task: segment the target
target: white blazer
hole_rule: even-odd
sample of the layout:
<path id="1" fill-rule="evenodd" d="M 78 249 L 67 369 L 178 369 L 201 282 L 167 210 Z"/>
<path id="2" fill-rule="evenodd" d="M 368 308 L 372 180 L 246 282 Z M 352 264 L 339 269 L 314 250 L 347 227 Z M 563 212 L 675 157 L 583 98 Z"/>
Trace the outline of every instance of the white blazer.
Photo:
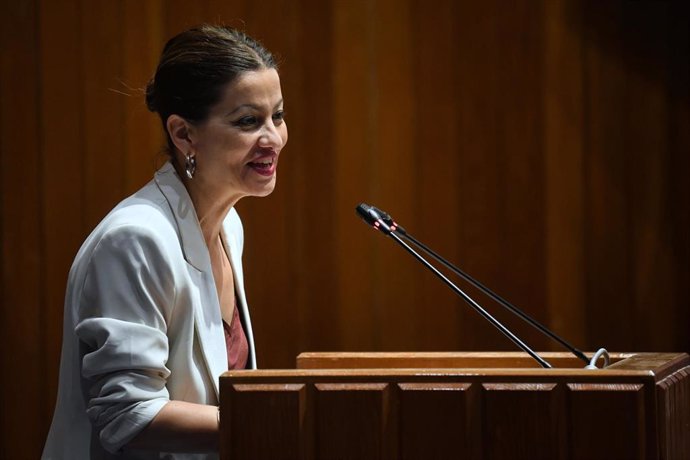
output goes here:
<path id="1" fill-rule="evenodd" d="M 47 460 L 138 459 L 214 459 L 217 455 L 175 455 L 145 452 L 123 451 L 123 447 L 148 424 L 170 399 L 217 405 L 219 375 L 227 369 L 227 353 L 221 314 L 208 251 L 190 197 L 171 164 L 167 163 L 155 175 L 153 180 L 110 212 L 89 236 L 77 254 L 69 275 L 65 304 L 63 338 L 59 386 L 55 413 L 42 458 Z M 254 343 L 244 290 L 242 266 L 243 230 L 238 214 L 232 208 L 223 223 L 223 240 L 233 268 L 239 309 L 249 345 L 249 368 L 256 368 Z"/>

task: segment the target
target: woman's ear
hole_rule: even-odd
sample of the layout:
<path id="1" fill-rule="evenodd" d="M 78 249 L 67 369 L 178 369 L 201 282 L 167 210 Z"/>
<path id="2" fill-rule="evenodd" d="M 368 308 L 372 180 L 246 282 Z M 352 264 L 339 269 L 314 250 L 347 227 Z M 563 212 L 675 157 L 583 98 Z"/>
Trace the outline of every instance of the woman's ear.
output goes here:
<path id="1" fill-rule="evenodd" d="M 190 136 L 191 125 L 188 121 L 178 115 L 174 114 L 168 117 L 166 124 L 167 131 L 173 144 L 174 144 L 178 151 L 185 155 L 193 150 L 192 147 L 192 142 Z"/>

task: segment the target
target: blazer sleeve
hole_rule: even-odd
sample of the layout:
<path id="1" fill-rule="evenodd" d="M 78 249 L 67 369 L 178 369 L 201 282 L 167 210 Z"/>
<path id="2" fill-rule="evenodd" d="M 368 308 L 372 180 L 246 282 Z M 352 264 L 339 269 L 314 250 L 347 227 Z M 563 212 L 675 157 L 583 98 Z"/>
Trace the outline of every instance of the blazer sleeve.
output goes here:
<path id="1" fill-rule="evenodd" d="M 89 419 L 103 447 L 113 453 L 117 452 L 146 426 L 170 399 L 165 383 L 171 371 L 166 367 L 169 351 L 167 325 L 175 300 L 175 285 L 169 259 L 169 250 L 162 239 L 149 229 L 135 226 L 122 226 L 110 230 L 101 238 L 90 255 L 78 306 L 78 319 L 75 331 L 80 341 L 82 385 Z"/>

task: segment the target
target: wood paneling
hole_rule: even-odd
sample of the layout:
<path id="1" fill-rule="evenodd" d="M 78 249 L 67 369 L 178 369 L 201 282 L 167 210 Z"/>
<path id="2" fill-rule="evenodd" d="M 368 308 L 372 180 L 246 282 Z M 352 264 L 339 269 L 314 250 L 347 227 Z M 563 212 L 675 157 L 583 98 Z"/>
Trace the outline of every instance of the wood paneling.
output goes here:
<path id="1" fill-rule="evenodd" d="M 369 458 L 379 460 L 398 458 L 390 451 L 397 442 L 395 427 L 390 422 L 397 418 L 391 412 L 395 410 L 391 401 L 391 386 L 384 383 L 353 383 L 320 383 L 314 385 L 316 391 L 315 402 L 315 458 Z"/>
<path id="2" fill-rule="evenodd" d="M 38 10 L 36 2 L 20 2 L 3 7 L 1 30 L 2 50 L 0 58 L 0 147 L 2 154 L 0 161 L 0 178 L 2 215 L 0 231 L 2 236 L 2 312 L 0 316 L 0 334 L 3 346 L 1 366 L 4 370 L 1 387 L 0 439 L 3 456 L 10 458 L 24 458 L 27 446 L 41 443 L 44 423 L 36 423 L 51 414 L 43 389 L 47 379 L 44 370 L 44 331 L 51 326 L 44 321 L 44 245 L 41 237 L 43 225 L 42 186 L 41 129 L 46 120 L 41 116 L 38 86 L 40 75 L 38 32 Z"/>
<path id="3" fill-rule="evenodd" d="M 123 24 L 123 2 L 113 2 L 106 0 L 84 1 L 80 4 L 82 14 L 80 23 L 82 51 L 81 69 L 83 94 L 81 111 L 83 115 L 83 143 L 84 193 L 83 208 L 86 230 L 94 227 L 125 194 L 124 185 L 125 169 L 124 140 L 125 136 L 123 130 L 125 96 L 114 90 L 121 86 L 124 55 L 123 50 L 124 29 Z"/>
<path id="4" fill-rule="evenodd" d="M 544 2 L 545 11 L 544 54 L 544 138 L 546 241 L 546 290 L 548 314 L 552 328 L 556 333 L 566 335 L 575 343 L 584 343 L 586 338 L 585 306 L 585 255 L 583 249 L 585 235 L 584 218 L 584 172 L 583 165 L 585 152 L 583 135 L 585 101 L 583 97 L 584 88 L 583 63 L 578 57 L 583 51 L 582 41 L 577 31 L 581 28 L 582 16 L 578 11 L 574 14 L 568 11 L 563 2 Z M 570 21 L 574 27 L 564 27 L 565 21 Z"/>
<path id="5" fill-rule="evenodd" d="M 446 459 L 448 452 L 454 452 L 457 458 L 478 458 L 481 447 L 479 432 L 480 428 L 479 423 L 480 408 L 472 394 L 476 387 L 468 383 L 399 383 L 400 454 L 401 459 Z"/>
<path id="6" fill-rule="evenodd" d="M 376 96 L 374 122 L 373 151 L 369 153 L 368 168 L 374 176 L 371 192 L 360 200 L 389 210 L 394 205 L 396 218 L 410 223 L 419 205 L 414 188 L 400 185 L 415 183 L 417 178 L 416 167 L 420 162 L 416 141 L 415 93 L 414 54 L 409 51 L 414 45 L 412 10 L 410 3 L 402 3 L 396 0 L 377 1 L 373 15 L 376 35 L 373 39 L 373 62 L 371 78 L 375 78 Z M 418 343 L 419 331 L 416 320 L 421 313 L 415 280 L 420 272 L 408 255 L 388 242 L 381 241 L 380 236 L 369 231 L 369 236 L 377 238 L 374 244 L 387 243 L 382 247 L 390 251 L 381 251 L 375 262 L 376 278 L 376 308 L 375 327 L 378 340 L 373 344 L 378 350 L 408 350 L 412 343 Z M 358 219 L 350 219 L 354 223 L 362 226 Z"/>
<path id="7" fill-rule="evenodd" d="M 651 440 L 645 436 L 647 419 L 652 424 L 655 418 L 645 411 L 650 408 L 645 406 L 645 402 L 654 407 L 651 401 L 645 401 L 645 388 L 642 384 L 569 384 L 567 397 L 571 422 L 568 432 L 568 444 L 573 450 L 572 459 L 607 459 L 614 458 L 637 459 L 653 458 L 657 451 L 655 445 L 647 445 Z M 589 447 L 603 437 L 608 441 L 602 444 L 595 457 Z M 592 413 L 594 406 L 598 409 L 596 418 Z"/>
<path id="8" fill-rule="evenodd" d="M 461 166 L 463 152 L 467 142 L 460 131 L 461 113 L 460 95 L 465 87 L 461 64 L 463 56 L 454 57 L 461 39 L 457 22 L 459 2 L 450 0 L 437 3 L 437 8 L 427 8 L 425 2 L 417 1 L 413 3 L 414 35 L 410 50 L 416 57 L 411 71 L 416 82 L 413 86 L 415 102 L 413 115 L 416 163 L 412 215 L 399 217 L 395 201 L 388 206 L 388 211 L 415 235 L 445 257 L 466 268 L 467 259 L 463 257 L 461 239 L 466 222 L 460 214 L 464 183 L 461 179 L 465 166 Z M 468 335 L 458 333 L 459 328 L 464 327 L 465 318 L 475 313 L 466 311 L 462 301 L 447 289 L 441 289 L 437 279 L 415 266 L 414 281 L 417 286 L 417 297 L 412 300 L 416 307 L 411 323 L 416 324 L 417 336 L 416 350 L 457 350 L 468 346 Z M 411 266 L 416 263 L 408 257 L 405 263 Z M 434 304 L 434 314 L 430 316 L 428 308 Z"/>
<path id="9" fill-rule="evenodd" d="M 560 409 L 563 405 L 562 392 L 555 383 L 486 383 L 482 385 L 483 397 L 483 428 L 482 445 L 487 459 L 524 458 L 542 459 L 565 458 L 565 429 L 563 415 Z M 526 439 L 540 440 L 533 443 L 522 443 Z"/>
<path id="10" fill-rule="evenodd" d="M 228 395 L 233 401 L 233 405 L 224 405 L 230 412 L 221 412 L 221 423 L 224 429 L 237 433 L 236 440 L 222 439 L 221 452 L 229 457 L 254 456 L 258 458 L 269 458 L 268 452 L 257 451 L 254 446 L 259 445 L 277 447 L 285 459 L 304 458 L 300 441 L 307 430 L 305 428 L 305 410 L 306 385 L 265 385 L 237 385 L 232 387 L 233 395 Z M 255 418 L 256 424 L 247 420 L 245 415 L 248 411 L 263 415 Z"/>
<path id="11" fill-rule="evenodd" d="M 49 428 L 59 374 L 59 352 L 61 348 L 62 328 L 62 308 L 69 264 L 82 242 L 85 230 L 83 206 L 84 172 L 83 123 L 81 110 L 75 110 L 83 99 L 80 66 L 81 46 L 78 4 L 77 0 L 59 5 L 54 2 L 44 2 L 39 10 L 40 63 L 39 86 L 41 128 L 40 145 L 41 162 L 37 172 L 42 181 L 40 200 L 30 205 L 23 203 L 28 209 L 39 208 L 42 214 L 41 236 L 44 280 L 39 289 L 43 293 L 45 301 L 39 315 L 45 327 L 41 329 L 42 338 L 39 342 L 43 356 L 40 362 L 44 371 L 42 383 L 43 413 L 38 423 L 31 425 L 39 431 L 34 436 L 42 436 Z M 54 49 L 61 49 L 62 53 L 56 53 Z"/>
<path id="12" fill-rule="evenodd" d="M 325 205 L 334 207 L 334 238 L 337 286 L 331 306 L 339 313 L 332 331 L 338 335 L 340 345 L 349 349 L 364 350 L 374 348 L 379 340 L 375 325 L 380 316 L 380 308 L 377 270 L 381 268 L 380 253 L 384 243 L 374 239 L 375 235 L 366 233 L 354 216 L 355 205 L 371 195 L 376 185 L 375 169 L 378 163 L 378 156 L 374 150 L 377 135 L 376 112 L 379 105 L 374 70 L 376 56 L 373 49 L 376 23 L 372 10 L 373 2 L 359 1 L 333 3 L 333 51 L 330 56 L 333 79 L 332 114 L 334 121 L 333 142 L 325 148 L 323 155 L 334 155 L 333 174 L 334 189 L 332 198 L 326 200 Z"/>
<path id="13" fill-rule="evenodd" d="M 659 430 L 663 434 L 659 440 L 659 451 L 664 458 L 685 458 L 690 456 L 690 439 L 687 435 L 687 431 L 690 426 L 690 414 L 682 412 L 672 411 L 669 416 L 660 416 L 658 420 Z M 673 407 L 681 407 L 690 394 L 690 368 L 685 368 L 661 381 L 658 385 L 657 406 L 660 413 L 664 413 Z"/>
<path id="14" fill-rule="evenodd" d="M 123 185 L 126 194 L 133 193 L 151 179 L 153 173 L 162 163 L 167 158 L 162 151 L 164 140 L 158 117 L 152 116 L 142 101 L 146 86 L 157 63 L 163 44 L 163 25 L 160 20 L 162 12 L 162 0 L 149 0 L 145 2 L 134 0 L 125 0 L 123 6 L 122 59 L 121 83 L 114 89 L 123 93 L 121 98 L 124 105 L 123 123 L 120 128 L 124 143 L 121 158 L 124 170 Z"/>
<path id="15" fill-rule="evenodd" d="M 389 211 L 409 232 L 582 349 L 690 351 L 690 183 L 687 179 L 690 145 L 690 6 L 684 2 L 483 1 L 366 1 L 145 1 L 23 0 L 3 3 L 0 114 L 0 163 L 2 258 L 0 329 L 5 345 L 1 363 L 13 376 L 2 381 L 1 449 L 14 459 L 38 457 L 52 412 L 58 368 L 64 286 L 74 253 L 93 226 L 120 200 L 143 184 L 165 158 L 159 121 L 144 108 L 143 92 L 165 40 L 178 31 L 201 22 L 225 23 L 244 28 L 279 56 L 290 138 L 282 156 L 277 189 L 270 198 L 245 200 L 238 206 L 246 230 L 244 264 L 261 367 L 292 367 L 295 354 L 307 350 L 499 350 L 513 347 L 395 245 L 364 226 L 354 214 L 354 206 L 363 200 Z M 538 349 L 557 349 L 555 345 L 480 299 Z"/>

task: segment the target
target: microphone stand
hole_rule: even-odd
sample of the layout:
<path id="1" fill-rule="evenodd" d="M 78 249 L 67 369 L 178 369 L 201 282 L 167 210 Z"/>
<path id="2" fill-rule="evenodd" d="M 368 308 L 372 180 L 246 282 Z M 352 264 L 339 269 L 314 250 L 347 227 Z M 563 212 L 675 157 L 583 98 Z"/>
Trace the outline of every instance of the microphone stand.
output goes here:
<path id="1" fill-rule="evenodd" d="M 357 214 L 368 223 L 385 234 L 392 237 L 402 245 L 425 265 L 433 271 L 438 272 L 435 268 L 404 243 L 397 234 L 401 235 L 404 239 L 410 242 L 457 275 L 469 283 L 496 302 L 544 334 L 561 344 L 575 356 L 586 363 L 585 369 L 598 369 L 596 364 L 603 356 L 604 362 L 602 368 L 606 368 L 610 362 L 609 354 L 605 348 L 599 348 L 595 354 L 590 359 L 581 351 L 532 318 L 472 277 L 449 262 L 430 248 L 406 232 L 404 228 L 396 223 L 387 213 L 375 207 L 362 203 L 356 207 Z M 477 306 L 488 315 L 482 308 L 453 284 L 449 281 L 445 282 L 457 293 L 463 297 L 471 306 Z M 531 355 L 542 364 L 536 353 L 532 352 Z M 481 314 L 501 331 L 501 328 L 488 318 Z M 438 276 L 447 279 L 439 271 Z M 515 340 L 509 336 L 516 344 Z"/>
<path id="2" fill-rule="evenodd" d="M 400 234 L 405 240 L 409 241 L 421 249 L 435 260 L 469 283 L 496 302 L 516 315 L 521 319 L 552 339 L 558 342 L 586 364 L 590 365 L 590 359 L 581 351 L 525 313 L 469 275 L 455 266 L 424 244 L 409 234 L 402 227 L 395 225 L 395 227 L 390 227 L 393 231 Z"/>
<path id="3" fill-rule="evenodd" d="M 393 228 L 383 221 L 380 215 L 368 205 L 360 204 L 356 209 L 358 214 L 368 223 L 388 236 L 389 236 L 439 278 L 477 312 L 520 348 L 527 353 L 534 359 L 544 368 L 551 368 L 553 367 L 500 322 L 490 314 L 469 296 L 459 288 L 437 269 L 400 238 L 395 232 Z"/>

